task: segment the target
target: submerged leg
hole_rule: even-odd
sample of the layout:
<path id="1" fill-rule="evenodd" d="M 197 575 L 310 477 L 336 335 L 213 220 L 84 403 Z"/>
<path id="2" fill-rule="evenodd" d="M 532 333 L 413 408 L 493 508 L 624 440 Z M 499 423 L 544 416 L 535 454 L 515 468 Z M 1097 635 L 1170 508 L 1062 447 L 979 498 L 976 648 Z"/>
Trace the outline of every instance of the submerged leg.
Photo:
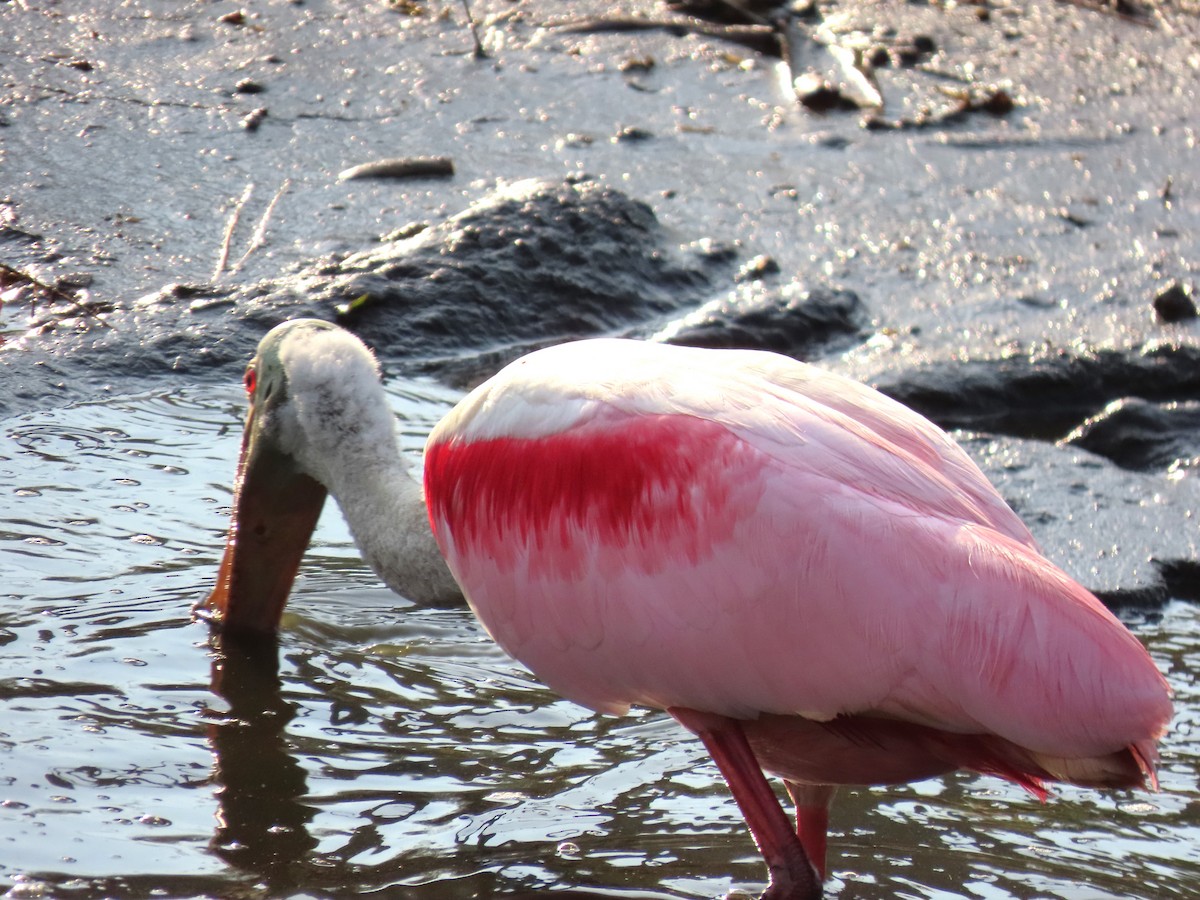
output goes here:
<path id="1" fill-rule="evenodd" d="M 821 883 L 801 843 L 765 777 L 738 721 L 727 717 L 683 708 L 672 708 L 667 711 L 703 742 L 726 781 L 768 866 L 771 880 L 762 900 L 818 900 L 822 895 Z"/>
<path id="2" fill-rule="evenodd" d="M 796 831 L 801 843 L 822 880 L 827 876 L 826 858 L 828 817 L 830 805 L 836 790 L 835 785 L 814 785 L 797 783 L 785 779 L 784 784 L 796 807 Z"/>

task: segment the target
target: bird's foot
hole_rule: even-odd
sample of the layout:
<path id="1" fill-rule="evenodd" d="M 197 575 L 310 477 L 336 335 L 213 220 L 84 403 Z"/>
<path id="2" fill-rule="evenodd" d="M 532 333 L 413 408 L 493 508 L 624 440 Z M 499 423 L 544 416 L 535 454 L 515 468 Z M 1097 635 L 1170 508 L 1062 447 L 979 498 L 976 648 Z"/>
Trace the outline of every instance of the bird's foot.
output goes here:
<path id="1" fill-rule="evenodd" d="M 823 893 L 820 881 L 815 881 L 810 870 L 809 874 L 798 877 L 794 876 L 790 872 L 773 869 L 770 873 L 770 881 L 759 900 L 821 900 Z"/>
<path id="2" fill-rule="evenodd" d="M 770 861 L 769 868 L 769 884 L 759 900 L 821 900 L 823 893 L 820 877 L 816 877 L 814 867 L 802 850 L 799 854 L 786 853 L 784 858 Z"/>

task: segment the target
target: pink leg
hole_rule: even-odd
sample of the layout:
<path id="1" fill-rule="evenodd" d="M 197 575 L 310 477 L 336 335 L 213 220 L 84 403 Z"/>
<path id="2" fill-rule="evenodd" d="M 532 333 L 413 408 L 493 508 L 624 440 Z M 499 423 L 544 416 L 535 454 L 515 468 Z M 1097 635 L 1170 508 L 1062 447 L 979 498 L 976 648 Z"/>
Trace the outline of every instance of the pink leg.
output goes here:
<path id="1" fill-rule="evenodd" d="M 822 895 L 821 883 L 802 845 L 764 775 L 738 721 L 727 717 L 677 707 L 666 710 L 703 742 L 726 781 L 768 866 L 771 879 L 762 900 L 818 900 Z"/>
<path id="2" fill-rule="evenodd" d="M 822 880 L 827 876 L 826 856 L 829 808 L 837 786 L 802 784 L 785 780 L 785 785 L 796 806 L 796 828 L 799 839 Z"/>

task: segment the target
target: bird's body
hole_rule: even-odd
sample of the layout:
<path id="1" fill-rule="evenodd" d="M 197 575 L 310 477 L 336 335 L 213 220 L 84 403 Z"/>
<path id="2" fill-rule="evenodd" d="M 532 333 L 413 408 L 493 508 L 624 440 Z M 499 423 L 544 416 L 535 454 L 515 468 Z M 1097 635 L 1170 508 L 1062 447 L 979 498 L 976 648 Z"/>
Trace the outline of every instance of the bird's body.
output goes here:
<path id="1" fill-rule="evenodd" d="M 255 383 L 247 435 L 265 433 L 266 454 L 247 436 L 229 550 L 212 604 L 230 629 L 273 630 L 283 601 L 246 601 L 258 576 L 238 576 L 240 551 L 257 540 L 260 497 L 286 499 L 296 492 L 263 482 L 258 457 L 332 490 L 366 556 L 382 572 L 425 571 L 444 578 L 428 558 L 434 539 L 477 616 L 500 645 L 562 695 L 609 714 L 641 704 L 667 710 L 703 740 L 728 782 L 771 869 L 773 899 L 820 896 L 809 859 L 823 872 L 826 811 L 835 785 L 900 782 L 961 768 L 999 774 L 1043 796 L 1045 780 L 1115 788 L 1154 782 L 1155 743 L 1172 715 L 1167 685 L 1140 643 L 1094 597 L 1041 555 L 1027 530 L 957 444 L 927 420 L 865 386 L 772 353 L 689 349 L 622 340 L 583 341 L 535 352 L 512 364 L 466 397 L 433 431 L 426 446 L 424 499 L 429 519 L 416 522 L 421 493 L 380 485 L 405 474 L 380 460 L 382 391 L 363 388 L 349 398 L 338 367 L 363 368 L 344 331 L 294 322 L 268 335 L 251 370 L 280 370 L 289 400 L 257 424 L 254 401 L 269 409 L 270 395 Z M 783 778 L 798 807 L 798 840 L 762 775 L 764 769 Z"/>
<path id="2" fill-rule="evenodd" d="M 961 733 L 999 735 L 1040 753 L 1079 757 L 1119 751 L 1141 734 L 1146 757 L 1163 717 L 1162 682 L 1139 642 L 1092 596 L 1039 554 L 1029 533 L 957 445 L 919 416 L 873 391 L 809 366 L 761 353 L 708 352 L 627 341 L 593 341 L 542 351 L 507 369 L 439 425 L 426 446 L 426 485 L 435 532 L 459 582 L 493 637 L 557 691 L 603 712 L 621 713 L 631 705 L 695 708 L 743 719 L 771 713 L 825 722 L 844 715 L 869 714 Z"/>
<path id="3" fill-rule="evenodd" d="M 829 801 L 822 785 L 905 781 L 962 767 L 1004 775 L 1040 793 L 1043 780 L 1130 787 L 1152 777 L 1156 742 L 1172 712 L 1165 683 L 1141 645 L 1098 600 L 1040 555 L 1030 534 L 961 449 L 926 419 L 862 385 L 774 354 L 690 349 L 599 339 L 539 351 L 513 364 L 472 393 L 433 432 L 426 447 L 426 493 L 435 536 L 475 612 L 499 644 L 561 694 L 603 712 L 619 713 L 635 704 L 667 709 L 699 733 L 708 723 L 737 723 L 762 767 L 789 780 L 794 793 Z"/>

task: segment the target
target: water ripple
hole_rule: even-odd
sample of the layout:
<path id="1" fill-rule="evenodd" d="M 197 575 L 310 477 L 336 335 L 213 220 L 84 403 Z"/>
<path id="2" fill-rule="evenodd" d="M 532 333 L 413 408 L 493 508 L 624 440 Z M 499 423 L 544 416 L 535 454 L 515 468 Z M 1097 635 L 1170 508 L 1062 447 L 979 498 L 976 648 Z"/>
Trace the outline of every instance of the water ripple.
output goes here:
<path id="1" fill-rule="evenodd" d="M 360 561 L 338 516 L 323 518 L 287 616 L 278 658 L 214 647 L 189 610 L 211 587 L 223 540 L 242 416 L 240 385 L 135 396 L 9 420 L 0 431 L 0 467 L 10 487 L 0 522 L 0 577 L 5 585 L 0 633 L 0 846 L 22 847 L 19 858 L 0 859 L 0 880 L 23 891 L 121 897 L 268 892 L 329 896 L 384 891 L 406 897 L 454 898 L 608 885 L 590 897 L 708 897 L 761 886 L 763 871 L 737 810 L 703 750 L 661 713 L 607 720 L 559 699 L 497 649 L 465 609 L 420 609 L 388 593 Z M 1044 807 L 996 779 L 958 776 L 889 789 L 844 790 L 833 812 L 830 895 L 860 898 L 1181 898 L 1200 877 L 1200 613 L 1181 602 L 1137 627 L 1176 690 L 1179 716 L 1164 744 L 1161 795 L 1106 794 L 1070 788 Z M 403 414 L 402 437 L 411 453 L 454 396 L 416 381 L 389 387 Z"/>

